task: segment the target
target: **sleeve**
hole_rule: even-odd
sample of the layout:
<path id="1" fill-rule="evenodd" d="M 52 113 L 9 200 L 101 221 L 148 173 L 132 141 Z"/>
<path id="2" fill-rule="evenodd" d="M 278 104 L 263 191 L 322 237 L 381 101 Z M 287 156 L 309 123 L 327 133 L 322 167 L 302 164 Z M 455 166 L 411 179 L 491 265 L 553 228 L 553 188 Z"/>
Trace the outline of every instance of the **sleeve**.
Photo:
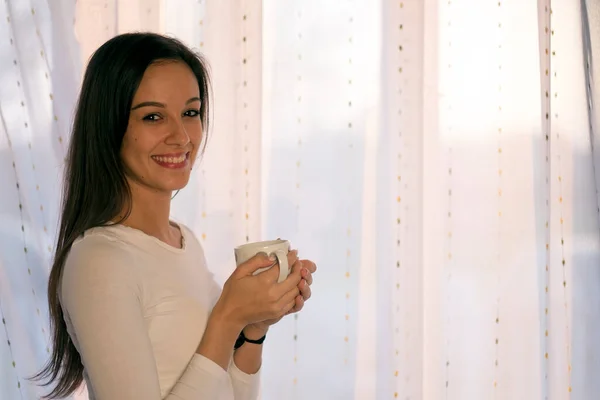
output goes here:
<path id="1" fill-rule="evenodd" d="M 259 396 L 260 384 L 260 375 L 261 370 L 254 374 L 247 374 L 239 369 L 232 358 L 228 369 L 228 373 L 230 377 L 234 393 L 235 400 L 257 400 Z M 191 230 L 188 228 L 189 234 L 193 236 L 196 243 L 200 251 L 202 263 L 207 272 L 210 289 L 211 306 L 214 307 L 221 294 L 222 289 L 219 284 L 215 281 L 213 273 L 208 269 L 206 259 L 203 248 Z"/>
<path id="2" fill-rule="evenodd" d="M 228 371 L 233 389 L 235 400 L 257 400 L 259 396 L 260 380 L 260 374 L 261 370 L 254 374 L 248 374 L 240 370 L 236 365 L 232 357 L 228 370 Z M 210 292 L 213 300 L 212 304 L 214 305 L 218 299 L 222 290 L 215 280 L 213 274 L 209 272 Z"/>
<path id="3" fill-rule="evenodd" d="M 104 240 L 89 237 L 84 239 L 71 251 L 64 268 L 61 284 L 61 302 L 69 330 L 77 347 L 88 378 L 89 388 L 97 400 L 129 400 L 133 399 L 160 400 L 161 396 L 158 374 L 151 344 L 145 325 L 140 298 L 140 286 L 134 276 L 133 258 L 127 250 Z M 229 374 L 213 362 L 199 354 L 195 354 L 184 372 L 169 394 L 162 400 L 204 400 L 220 398 L 221 393 L 228 391 Z"/>
<path id="4" fill-rule="evenodd" d="M 257 400 L 259 396 L 260 382 L 260 370 L 255 374 L 246 374 L 237 367 L 232 359 L 228 372 L 231 378 L 235 400 Z"/>

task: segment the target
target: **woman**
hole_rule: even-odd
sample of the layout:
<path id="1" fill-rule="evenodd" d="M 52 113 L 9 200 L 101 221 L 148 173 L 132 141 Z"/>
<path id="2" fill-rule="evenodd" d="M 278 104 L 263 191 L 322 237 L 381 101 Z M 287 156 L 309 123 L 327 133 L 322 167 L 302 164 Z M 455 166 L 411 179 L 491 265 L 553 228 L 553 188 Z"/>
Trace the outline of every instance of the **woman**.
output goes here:
<path id="1" fill-rule="evenodd" d="M 262 344 L 269 327 L 288 313 L 299 311 L 310 296 L 311 273 L 317 270 L 313 262 L 298 260 L 296 250 L 288 255 L 292 271 L 285 282 L 277 283 L 278 272 L 276 267 L 255 276 L 253 271 L 274 264 L 266 255 L 259 255 L 237 268 L 220 290 L 206 267 L 202 248 L 189 228 L 169 220 L 171 193 L 186 186 L 208 127 L 209 101 L 209 79 L 204 61 L 178 41 L 158 35 L 137 33 L 117 36 L 106 43 L 95 52 L 87 67 L 77 108 L 67 162 L 66 178 L 60 229 L 48 292 L 53 333 L 53 351 L 50 361 L 36 378 L 46 378 L 54 387 L 48 398 L 63 398 L 74 392 L 85 379 L 91 399 L 106 400 L 211 399 L 256 399 L 258 391 Z"/>

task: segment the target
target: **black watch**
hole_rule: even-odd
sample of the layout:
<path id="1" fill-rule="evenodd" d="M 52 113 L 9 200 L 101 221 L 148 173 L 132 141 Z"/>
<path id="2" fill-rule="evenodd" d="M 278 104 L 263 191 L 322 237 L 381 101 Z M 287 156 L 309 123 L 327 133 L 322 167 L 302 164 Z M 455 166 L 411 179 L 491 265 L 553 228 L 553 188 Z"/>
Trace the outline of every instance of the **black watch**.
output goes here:
<path id="1" fill-rule="evenodd" d="M 266 335 L 257 340 L 253 340 L 249 339 L 244 335 L 243 331 L 241 331 L 234 345 L 234 350 L 238 349 L 246 342 L 259 345 L 263 344 L 264 340 L 266 339 Z"/>

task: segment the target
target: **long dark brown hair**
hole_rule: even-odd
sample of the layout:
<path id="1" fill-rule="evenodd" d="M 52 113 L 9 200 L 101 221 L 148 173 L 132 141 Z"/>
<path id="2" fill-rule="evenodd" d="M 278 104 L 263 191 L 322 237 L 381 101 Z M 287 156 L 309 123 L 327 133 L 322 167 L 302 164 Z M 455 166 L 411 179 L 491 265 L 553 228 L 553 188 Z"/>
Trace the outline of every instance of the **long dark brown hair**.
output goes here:
<path id="1" fill-rule="evenodd" d="M 178 40 L 151 33 L 130 33 L 117 36 L 105 43 L 93 54 L 86 69 L 75 115 L 66 163 L 61 215 L 55 255 L 49 278 L 48 293 L 50 324 L 52 331 L 52 353 L 46 365 L 32 379 L 52 388 L 46 399 L 64 398 L 73 393 L 82 383 L 84 369 L 80 356 L 68 334 L 59 297 L 59 284 L 63 267 L 74 241 L 90 228 L 107 225 L 121 213 L 125 205 L 130 207 L 131 191 L 127 182 L 120 154 L 123 139 L 128 123 L 132 101 L 147 68 L 154 63 L 165 61 L 177 61 L 186 63 L 195 75 L 199 85 L 201 105 L 201 118 L 204 132 L 208 132 L 210 82 L 207 65 L 202 56 L 194 53 Z"/>

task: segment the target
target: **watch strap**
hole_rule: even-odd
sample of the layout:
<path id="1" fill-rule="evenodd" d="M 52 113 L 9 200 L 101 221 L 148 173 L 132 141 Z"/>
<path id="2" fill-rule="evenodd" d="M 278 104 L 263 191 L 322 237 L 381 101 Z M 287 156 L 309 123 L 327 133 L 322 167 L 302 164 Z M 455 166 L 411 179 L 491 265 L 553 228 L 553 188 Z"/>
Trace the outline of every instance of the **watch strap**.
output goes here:
<path id="1" fill-rule="evenodd" d="M 257 340 L 253 340 L 249 339 L 245 336 L 243 331 L 241 331 L 235 343 L 234 348 L 236 350 L 240 348 L 243 344 L 247 342 L 253 344 L 262 345 L 266 338 L 266 335 L 265 335 Z"/>

